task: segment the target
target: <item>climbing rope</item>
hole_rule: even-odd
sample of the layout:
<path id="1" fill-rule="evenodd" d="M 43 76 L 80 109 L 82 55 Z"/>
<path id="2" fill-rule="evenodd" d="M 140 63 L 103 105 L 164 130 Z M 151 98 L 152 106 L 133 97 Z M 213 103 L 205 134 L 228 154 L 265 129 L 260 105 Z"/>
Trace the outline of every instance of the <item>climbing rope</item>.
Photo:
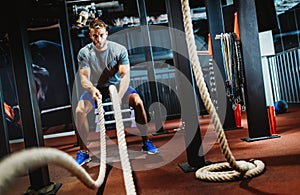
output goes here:
<path id="1" fill-rule="evenodd" d="M 97 106 L 99 117 L 100 129 L 100 138 L 101 156 L 99 174 L 97 179 L 93 180 L 83 167 L 78 164 L 73 158 L 73 157 L 62 151 L 54 148 L 40 147 L 42 148 L 32 148 L 12 153 L 12 154 L 4 158 L 0 163 L 0 194 L 4 194 L 7 187 L 11 185 L 16 178 L 21 175 L 26 174 L 29 169 L 33 169 L 50 164 L 48 163 L 54 164 L 66 169 L 79 179 L 86 187 L 93 189 L 98 189 L 102 185 L 105 178 L 106 168 L 106 144 L 103 106 L 100 97 L 97 101 Z M 125 137 L 124 129 L 119 101 L 115 86 L 110 86 L 109 88 L 114 110 L 114 114 L 116 119 L 119 148 L 119 152 L 123 171 L 126 193 L 132 195 L 136 194 L 136 192 L 133 180 L 131 168 L 129 161 Z"/>
<path id="2" fill-rule="evenodd" d="M 265 167 L 264 163 L 259 160 L 251 160 L 251 162 L 241 161 L 236 161 L 230 149 L 219 117 L 213 104 L 209 93 L 205 83 L 199 60 L 197 55 L 196 48 L 195 40 L 193 32 L 192 22 L 190 14 L 190 9 L 189 5 L 188 0 L 181 0 L 183 16 L 185 30 L 187 43 L 188 47 L 188 51 L 190 55 L 192 63 L 192 68 L 195 75 L 196 82 L 201 96 L 205 106 L 209 114 L 214 125 L 217 136 L 218 142 L 220 143 L 221 151 L 228 162 L 214 164 L 202 167 L 196 171 L 196 178 L 207 181 L 230 181 L 239 179 L 244 178 L 250 178 L 255 176 L 263 172 Z"/>

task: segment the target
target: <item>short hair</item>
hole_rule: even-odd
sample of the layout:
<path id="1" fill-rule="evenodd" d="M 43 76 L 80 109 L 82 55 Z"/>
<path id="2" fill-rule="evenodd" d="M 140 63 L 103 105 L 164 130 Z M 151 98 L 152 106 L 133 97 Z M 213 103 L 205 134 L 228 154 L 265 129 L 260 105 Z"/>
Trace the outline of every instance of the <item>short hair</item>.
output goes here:
<path id="1" fill-rule="evenodd" d="M 89 27 L 89 29 L 93 29 L 104 28 L 106 29 L 107 26 L 104 21 L 101 20 L 97 18 L 94 19 L 94 20 L 90 22 Z"/>

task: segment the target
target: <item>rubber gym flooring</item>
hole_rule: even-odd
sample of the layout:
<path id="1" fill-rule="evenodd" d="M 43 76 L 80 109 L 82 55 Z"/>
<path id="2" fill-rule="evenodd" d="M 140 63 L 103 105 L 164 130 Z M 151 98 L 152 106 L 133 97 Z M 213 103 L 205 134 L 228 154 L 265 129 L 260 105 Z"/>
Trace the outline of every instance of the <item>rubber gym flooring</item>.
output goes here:
<path id="1" fill-rule="evenodd" d="M 181 195 L 196 194 L 218 195 L 231 194 L 287 195 L 299 194 L 300 184 L 300 105 L 289 105 L 289 109 L 286 113 L 276 115 L 277 131 L 280 138 L 268 139 L 251 142 L 242 141 L 241 138 L 248 137 L 246 114 L 242 113 L 242 126 L 243 128 L 225 131 L 226 136 L 231 150 L 237 160 L 244 160 L 257 159 L 261 160 L 265 163 L 266 167 L 265 171 L 260 175 L 252 178 L 235 181 L 219 182 L 208 182 L 197 179 L 194 172 L 185 173 L 178 165 L 187 161 L 187 155 L 184 149 L 185 143 L 183 130 L 173 131 L 174 128 L 178 128 L 180 123 L 178 120 L 169 121 L 165 125 L 165 129 L 170 129 L 170 133 L 156 136 L 152 136 L 153 143 L 160 148 L 160 153 L 156 155 L 147 155 L 140 152 L 141 143 L 139 136 L 134 136 L 130 135 L 126 136 L 127 146 L 130 151 L 128 156 L 135 155 L 131 161 L 136 178 L 136 187 L 138 194 L 144 195 L 163 194 L 161 195 L 177 194 Z M 109 174 L 104 193 L 108 195 L 119 195 L 126 194 L 122 172 L 118 158 L 118 154 L 115 149 L 116 143 L 116 136 L 113 130 L 109 130 L 108 134 L 112 142 L 108 143 L 107 148 L 108 148 L 107 157 L 112 163 L 113 167 Z M 48 164 L 51 182 L 63 184 L 57 193 L 58 195 L 81 194 L 96 194 L 98 190 L 92 190 L 88 188 L 69 172 L 55 165 Z M 216 142 L 215 135 L 208 116 L 199 117 L 200 123 L 201 135 L 203 138 L 203 150 L 206 160 L 213 162 L 211 163 L 225 162 L 225 158 L 221 152 L 219 144 Z M 75 158 L 76 153 L 80 147 L 74 146 L 76 142 L 76 137 L 72 135 L 65 137 L 46 139 L 45 146 L 57 148 L 67 153 Z M 91 133 L 89 146 L 93 155 L 91 162 L 83 166 L 88 173 L 95 179 L 98 175 L 99 165 L 97 155 L 99 155 L 99 144 L 97 140 L 98 133 Z M 14 183 L 8 190 L 7 194 L 24 194 L 30 185 L 28 174 L 17 178 Z M 11 144 L 12 151 L 16 151 L 23 148 L 23 143 Z M 136 130 L 133 128 L 128 130 L 133 134 Z"/>

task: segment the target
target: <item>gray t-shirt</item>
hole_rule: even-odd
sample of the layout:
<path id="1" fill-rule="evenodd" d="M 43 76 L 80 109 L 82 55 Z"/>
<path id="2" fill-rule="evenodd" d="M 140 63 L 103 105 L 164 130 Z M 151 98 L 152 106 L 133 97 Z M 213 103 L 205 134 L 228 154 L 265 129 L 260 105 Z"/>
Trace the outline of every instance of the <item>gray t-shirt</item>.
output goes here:
<path id="1" fill-rule="evenodd" d="M 129 64 L 129 61 L 127 49 L 123 46 L 115 42 L 108 41 L 107 47 L 109 47 L 104 51 L 100 51 L 96 50 L 93 43 L 89 43 L 84 47 L 80 49 L 77 57 L 78 65 L 80 69 L 88 67 L 91 71 L 91 77 L 90 79 L 94 86 L 105 87 L 111 85 L 115 85 L 119 84 L 121 78 L 118 69 L 118 65 Z"/>

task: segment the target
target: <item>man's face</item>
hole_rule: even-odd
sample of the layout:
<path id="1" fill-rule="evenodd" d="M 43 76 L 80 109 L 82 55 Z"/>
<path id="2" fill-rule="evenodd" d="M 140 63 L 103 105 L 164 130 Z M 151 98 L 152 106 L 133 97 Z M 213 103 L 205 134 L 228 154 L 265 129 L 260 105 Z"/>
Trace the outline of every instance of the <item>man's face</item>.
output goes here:
<path id="1" fill-rule="evenodd" d="M 95 29 L 91 29 L 90 32 L 90 37 L 94 44 L 96 48 L 101 50 L 102 49 L 106 49 L 107 43 L 107 39 L 108 33 L 105 28 L 97 28 Z"/>

